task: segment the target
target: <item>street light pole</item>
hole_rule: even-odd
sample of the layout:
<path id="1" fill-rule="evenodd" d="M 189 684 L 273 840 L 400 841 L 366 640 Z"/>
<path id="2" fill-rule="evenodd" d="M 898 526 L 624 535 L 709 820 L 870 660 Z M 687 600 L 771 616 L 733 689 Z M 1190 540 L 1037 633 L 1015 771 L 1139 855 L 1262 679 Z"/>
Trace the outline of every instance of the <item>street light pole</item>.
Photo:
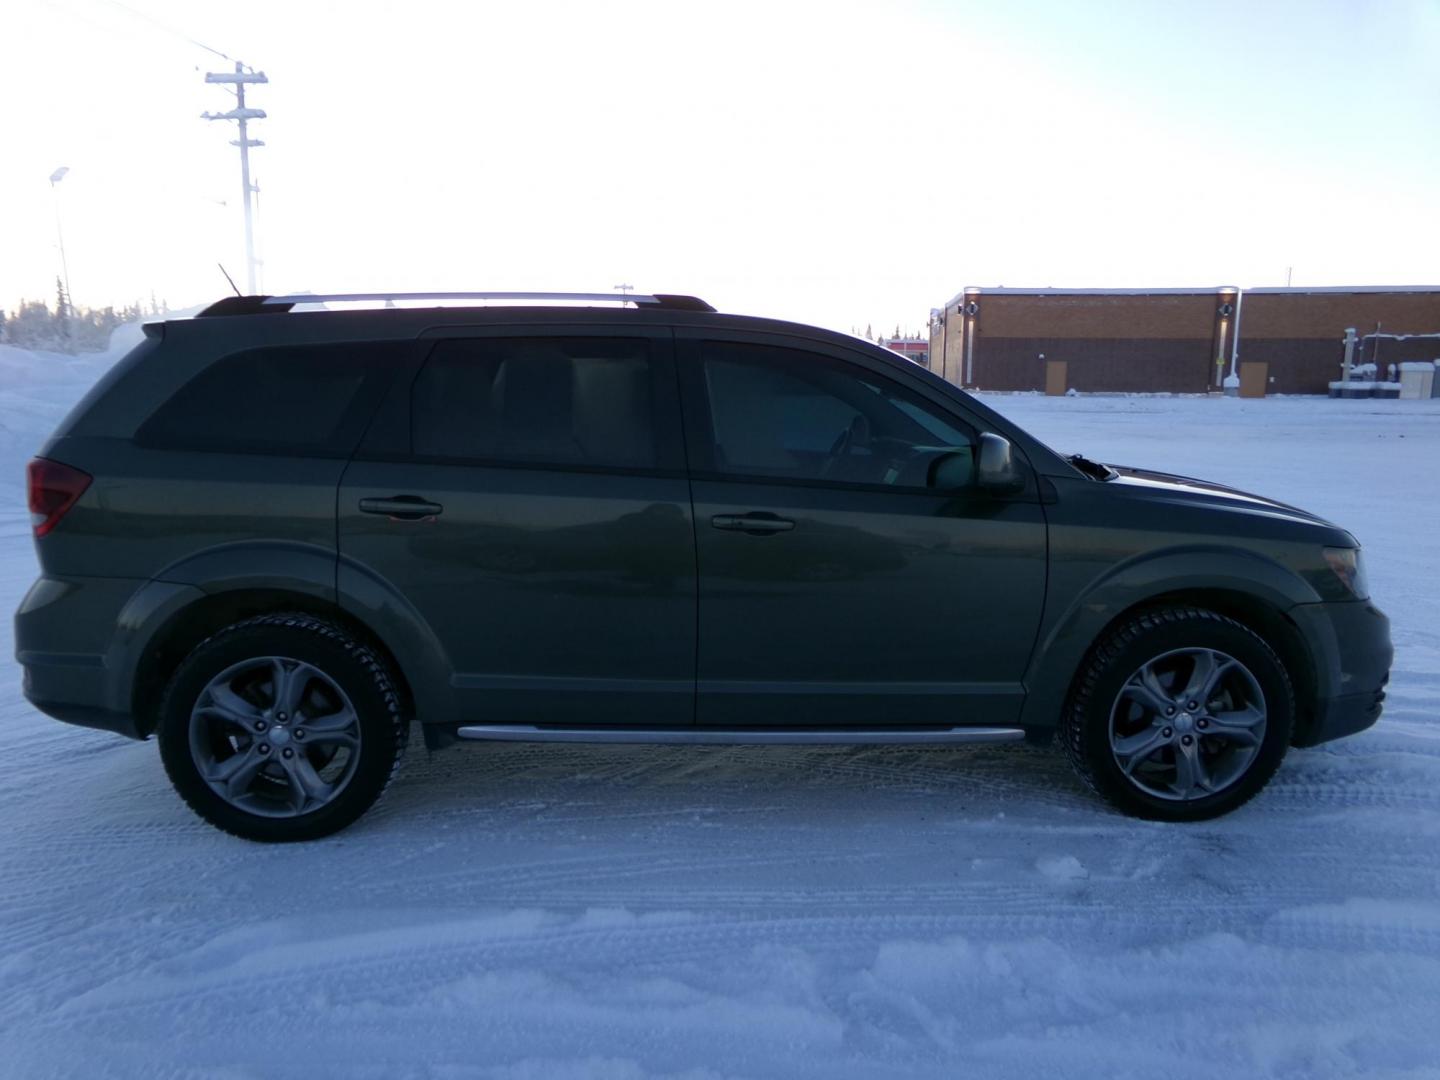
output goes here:
<path id="1" fill-rule="evenodd" d="M 68 272 L 68 266 L 63 239 L 60 197 L 58 185 L 68 173 L 69 167 L 62 166 L 53 171 L 49 178 L 54 198 L 58 248 L 62 267 L 62 278 L 65 290 L 65 309 L 60 314 L 68 338 L 69 316 L 70 308 L 73 307 L 73 299 Z"/>

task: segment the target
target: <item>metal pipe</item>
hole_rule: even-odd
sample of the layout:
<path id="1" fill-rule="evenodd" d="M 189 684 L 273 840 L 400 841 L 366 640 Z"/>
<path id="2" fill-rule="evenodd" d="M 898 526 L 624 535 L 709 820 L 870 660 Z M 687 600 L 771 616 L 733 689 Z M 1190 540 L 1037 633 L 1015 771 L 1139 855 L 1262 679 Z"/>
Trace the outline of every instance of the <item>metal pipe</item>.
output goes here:
<path id="1" fill-rule="evenodd" d="M 1229 373 L 1232 377 L 1236 375 L 1238 363 L 1238 352 L 1240 341 L 1242 308 L 1243 304 L 1243 293 L 1237 293 L 1236 297 L 1234 323 L 1232 334 L 1231 364 Z"/>

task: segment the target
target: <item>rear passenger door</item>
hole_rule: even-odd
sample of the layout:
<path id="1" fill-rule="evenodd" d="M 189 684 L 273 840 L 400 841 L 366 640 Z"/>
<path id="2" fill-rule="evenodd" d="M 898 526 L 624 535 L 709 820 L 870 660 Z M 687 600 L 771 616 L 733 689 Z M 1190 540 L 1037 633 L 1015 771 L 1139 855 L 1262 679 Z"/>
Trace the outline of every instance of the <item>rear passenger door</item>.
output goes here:
<path id="1" fill-rule="evenodd" d="M 670 332 L 611 333 L 537 326 L 491 331 L 449 329 L 433 335 L 414 381 L 385 404 L 339 490 L 340 574 L 380 579 L 422 618 L 441 643 L 459 716 L 472 723 L 686 725 L 693 722 L 695 643 L 695 552 Z"/>

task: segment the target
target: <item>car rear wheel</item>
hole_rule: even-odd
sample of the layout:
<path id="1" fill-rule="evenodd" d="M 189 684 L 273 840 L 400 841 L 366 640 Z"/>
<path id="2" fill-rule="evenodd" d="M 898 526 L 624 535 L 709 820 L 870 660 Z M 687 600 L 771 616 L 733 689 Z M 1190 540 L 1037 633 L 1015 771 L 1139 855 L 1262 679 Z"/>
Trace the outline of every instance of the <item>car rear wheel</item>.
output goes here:
<path id="1" fill-rule="evenodd" d="M 1062 745 L 1082 778 L 1114 805 L 1133 815 L 1160 820 L 1202 820 L 1230 812 L 1257 794 L 1276 771 L 1288 747 L 1294 720 L 1293 689 L 1282 661 L 1263 639 L 1239 622 L 1205 609 L 1174 607 L 1142 613 L 1108 634 L 1093 650 L 1076 683 L 1059 731 Z"/>
<path id="2" fill-rule="evenodd" d="M 261 616 L 230 626 L 201 643 L 179 666 L 162 701 L 159 731 L 162 760 L 177 791 L 197 814 L 227 832 L 252 840 L 283 841 L 313 839 L 336 832 L 362 815 L 383 794 L 404 750 L 408 725 L 390 674 L 374 651 L 331 622 L 303 614 Z"/>

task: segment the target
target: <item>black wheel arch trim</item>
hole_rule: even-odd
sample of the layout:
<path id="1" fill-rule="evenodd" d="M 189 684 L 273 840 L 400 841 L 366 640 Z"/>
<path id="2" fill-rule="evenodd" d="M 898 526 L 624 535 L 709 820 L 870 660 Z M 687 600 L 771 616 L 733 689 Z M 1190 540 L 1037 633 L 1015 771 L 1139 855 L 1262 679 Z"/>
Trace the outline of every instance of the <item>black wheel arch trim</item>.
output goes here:
<path id="1" fill-rule="evenodd" d="M 1252 551 L 1214 546 L 1195 546 L 1152 553 L 1115 565 L 1106 575 L 1076 594 L 1059 614 L 1050 618 L 1050 599 L 1025 678 L 1026 694 L 1020 725 L 1034 731 L 1056 728 L 1074 681 L 1093 647 L 1115 624 L 1148 607 L 1175 602 L 1210 607 L 1249 626 L 1258 618 L 1280 620 L 1268 628 L 1284 625 L 1279 634 L 1288 640 L 1271 644 L 1288 664 L 1292 661 L 1308 670 L 1293 673 L 1292 681 L 1313 691 L 1315 666 L 1314 647 L 1284 614 L 1300 604 L 1314 603 L 1320 599 L 1302 576 Z M 1266 627 L 1251 626 L 1264 637 Z"/>

